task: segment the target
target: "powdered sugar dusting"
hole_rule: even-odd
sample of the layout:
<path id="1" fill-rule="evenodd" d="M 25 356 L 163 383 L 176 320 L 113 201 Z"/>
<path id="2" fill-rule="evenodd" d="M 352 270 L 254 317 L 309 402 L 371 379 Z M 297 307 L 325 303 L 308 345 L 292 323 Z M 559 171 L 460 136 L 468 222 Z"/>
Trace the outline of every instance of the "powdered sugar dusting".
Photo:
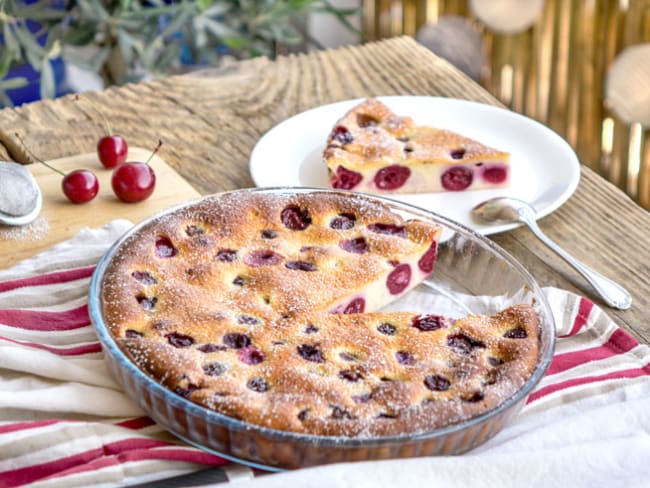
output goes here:
<path id="1" fill-rule="evenodd" d="M 42 239 L 47 233 L 49 229 L 49 222 L 46 217 L 40 216 L 32 223 L 22 226 L 7 226 L 0 223 L 0 239 L 8 241 L 34 241 Z"/>

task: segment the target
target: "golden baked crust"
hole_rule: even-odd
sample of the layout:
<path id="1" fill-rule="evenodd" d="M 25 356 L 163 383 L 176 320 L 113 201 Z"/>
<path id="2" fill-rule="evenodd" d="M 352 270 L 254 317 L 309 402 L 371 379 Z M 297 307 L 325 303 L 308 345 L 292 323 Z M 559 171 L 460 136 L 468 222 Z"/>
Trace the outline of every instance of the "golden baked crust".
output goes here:
<path id="1" fill-rule="evenodd" d="M 331 185 L 336 188 L 378 193 L 387 192 L 422 192 L 455 191 L 507 186 L 509 177 L 509 153 L 486 146 L 479 142 L 451 131 L 425 126 L 416 125 L 412 118 L 395 115 L 386 105 L 375 99 L 367 99 L 349 111 L 337 122 L 329 135 L 323 157 L 329 172 Z"/>
<path id="2" fill-rule="evenodd" d="M 141 368 L 171 390 L 213 410 L 250 423 L 283 430 L 320 435 L 373 436 L 416 432 L 453 424 L 491 410 L 520 389 L 537 362 L 538 320 L 532 306 L 516 306 L 491 317 L 474 315 L 456 321 L 433 315 L 372 312 L 422 280 L 432 270 L 439 228 L 423 222 L 405 221 L 385 207 L 366 199 L 325 194 L 274 195 L 242 192 L 212 197 L 151 222 L 130 237 L 111 261 L 102 283 L 103 319 L 119 346 Z M 359 254 L 360 245 L 343 250 L 341 243 L 364 238 L 366 252 Z M 272 256 L 261 266 L 249 256 L 259 256 L 261 250 Z"/>
<path id="3" fill-rule="evenodd" d="M 179 348 L 171 347 L 161 333 L 153 328 L 138 330 L 142 337 L 117 340 L 136 363 L 173 391 L 209 408 L 247 422 L 277 429 L 311 434 L 366 437 L 424 431 L 460 422 L 491 410 L 513 395 L 524 383 L 536 363 L 538 351 L 538 318 L 531 307 L 523 305 L 510 308 L 494 316 L 474 315 L 455 321 L 438 316 L 407 313 L 331 314 L 305 314 L 298 320 L 274 319 L 264 325 L 253 325 L 243 329 L 234 324 L 212 331 L 213 339 Z M 238 339 L 225 339 L 224 330 L 228 334 L 241 334 Z"/>

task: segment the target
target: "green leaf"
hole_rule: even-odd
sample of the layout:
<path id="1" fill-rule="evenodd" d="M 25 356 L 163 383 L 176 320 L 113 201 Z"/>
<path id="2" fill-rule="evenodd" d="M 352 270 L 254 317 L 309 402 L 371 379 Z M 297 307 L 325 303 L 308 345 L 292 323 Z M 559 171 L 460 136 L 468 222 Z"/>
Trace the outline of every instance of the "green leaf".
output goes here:
<path id="1" fill-rule="evenodd" d="M 78 14 L 80 19 L 91 18 L 92 18 L 92 7 L 89 0 L 77 0 L 77 3 L 79 10 Z"/>
<path id="2" fill-rule="evenodd" d="M 180 54 L 178 45 L 172 44 L 174 45 L 168 45 L 159 55 L 155 63 L 155 72 L 158 74 L 163 74 L 172 66 L 177 63 Z"/>
<path id="3" fill-rule="evenodd" d="M 12 77 L 4 80 L 0 80 L 0 90 L 9 90 L 13 89 L 20 88 L 28 84 L 28 80 L 23 77 Z"/>
<path id="4" fill-rule="evenodd" d="M 0 54 L 0 80 L 2 80 L 7 74 L 11 66 L 14 59 L 14 55 L 10 49 L 4 49 Z"/>
<path id="5" fill-rule="evenodd" d="M 181 31 L 187 24 L 191 22 L 191 18 L 194 13 L 190 9 L 182 11 L 172 19 L 162 32 L 161 37 L 166 38 L 172 34 Z"/>
<path id="6" fill-rule="evenodd" d="M 226 25 L 222 23 L 206 17 L 202 17 L 206 29 L 219 39 L 222 39 L 226 37 L 233 37 L 237 35 L 237 32 Z"/>
<path id="7" fill-rule="evenodd" d="M 52 57 L 53 50 L 57 49 L 56 48 L 55 43 L 60 40 L 62 33 L 62 25 L 58 24 L 49 29 L 47 35 L 47 40 L 44 47 L 45 52 L 47 52 L 49 57 Z"/>
<path id="8" fill-rule="evenodd" d="M 221 2 L 221 3 L 213 5 L 208 8 L 202 9 L 204 15 L 211 17 L 215 17 L 220 16 L 231 10 L 231 6 L 225 2 Z M 201 0 L 198 1 L 201 3 Z M 211 3 L 211 0 L 208 2 Z"/>
<path id="9" fill-rule="evenodd" d="M 15 30 L 16 35 L 22 46 L 28 62 L 34 69 L 38 70 L 43 58 L 46 54 L 45 52 L 32 36 L 32 34 L 25 28 L 18 27 Z"/>
<path id="10" fill-rule="evenodd" d="M 84 46 L 90 44 L 95 40 L 96 34 L 96 29 L 92 26 L 87 25 L 83 26 L 80 26 L 74 29 L 68 31 L 64 34 L 63 39 L 64 44 L 75 46 Z"/>
<path id="11" fill-rule="evenodd" d="M 129 65 L 133 64 L 134 57 L 134 53 L 136 46 L 137 41 L 132 37 L 130 33 L 122 29 L 118 29 L 117 35 L 118 45 L 123 58 L 125 62 Z"/>
<path id="12" fill-rule="evenodd" d="M 187 4 L 183 3 L 181 4 L 177 4 L 163 5 L 156 7 L 144 8 L 140 10 L 126 11 L 119 16 L 123 19 L 125 18 L 134 19 L 145 19 L 156 18 L 160 15 L 177 15 L 181 11 L 190 7 Z"/>
<path id="13" fill-rule="evenodd" d="M 200 48 L 206 47 L 207 42 L 207 38 L 205 21 L 205 17 L 197 17 L 193 19 L 194 41 L 194 45 Z"/>
<path id="14" fill-rule="evenodd" d="M 107 46 L 99 51 L 93 58 L 91 63 L 91 67 L 93 71 L 97 72 L 101 71 L 102 67 L 106 62 L 111 52 L 111 47 Z"/>
<path id="15" fill-rule="evenodd" d="M 211 5 L 212 1 L 213 0 L 198 0 L 198 4 L 200 11 L 204 11 L 203 12 Z"/>
<path id="16" fill-rule="evenodd" d="M 11 100 L 5 93 L 1 86 L 0 87 L 0 107 L 9 107 L 13 106 L 13 104 Z"/>
<path id="17" fill-rule="evenodd" d="M 96 16 L 97 18 L 102 20 L 107 18 L 111 16 L 105 9 L 102 3 L 102 0 L 89 0 L 89 6 L 92 11 Z"/>
<path id="18" fill-rule="evenodd" d="M 19 53 L 20 48 L 16 39 L 16 37 L 10 24 L 8 22 L 3 24 L 3 35 L 4 43 L 6 50 L 11 53 Z"/>
<path id="19" fill-rule="evenodd" d="M 9 70 L 10 64 L 11 59 L 7 56 L 8 52 L 9 51 L 6 51 L 2 53 L 2 57 L 0 57 L 0 81 L 6 76 Z"/>
<path id="20" fill-rule="evenodd" d="M 84 70 L 91 71 L 96 71 L 92 65 L 91 60 L 87 59 L 78 52 L 78 50 L 74 48 L 64 48 L 63 53 L 63 57 L 67 62 L 75 65 Z"/>
<path id="21" fill-rule="evenodd" d="M 247 41 L 244 38 L 240 37 L 228 37 L 230 38 L 226 38 L 222 39 L 223 43 L 228 47 L 232 49 L 237 49 L 241 48 L 246 45 Z"/>
<path id="22" fill-rule="evenodd" d="M 40 94 L 41 98 L 50 98 L 54 97 L 55 93 L 55 80 L 54 75 L 51 64 L 49 59 L 45 58 L 42 63 L 41 68 L 41 75 L 40 80 L 41 84 L 40 89 Z"/>
<path id="23" fill-rule="evenodd" d="M 302 37 L 298 31 L 290 24 L 277 26 L 276 30 L 277 34 L 276 40 L 287 43 L 298 43 L 301 41 Z"/>
<path id="24" fill-rule="evenodd" d="M 351 8 L 349 9 L 334 7 L 329 0 L 323 0 L 323 5 L 314 7 L 313 11 L 318 12 L 324 12 L 332 15 L 345 27 L 351 32 L 360 36 L 362 33 L 356 26 L 351 23 L 348 17 L 358 14 L 361 9 L 359 8 Z"/>
<path id="25" fill-rule="evenodd" d="M 16 13 L 17 17 L 29 19 L 39 23 L 43 23 L 60 22 L 69 14 L 64 10 L 48 8 L 48 5 L 43 6 L 43 2 L 39 2 L 18 9 Z"/>

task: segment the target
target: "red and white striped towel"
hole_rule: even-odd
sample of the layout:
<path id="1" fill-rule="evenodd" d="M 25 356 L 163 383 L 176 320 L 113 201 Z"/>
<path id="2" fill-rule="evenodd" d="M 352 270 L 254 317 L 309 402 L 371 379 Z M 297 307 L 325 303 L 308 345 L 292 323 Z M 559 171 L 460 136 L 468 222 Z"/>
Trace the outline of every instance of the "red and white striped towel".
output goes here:
<path id="1" fill-rule="evenodd" d="M 223 466 L 223 479 L 252 477 L 252 470 L 240 469 L 218 457 L 183 444 L 154 424 L 115 384 L 106 367 L 86 310 L 87 292 L 92 269 L 109 245 L 131 225 L 125 221 L 116 221 L 101 229 L 87 230 L 44 253 L 0 273 L 0 487 L 26 486 L 53 487 L 130 485 L 175 476 L 212 466 Z M 490 485 L 641 486 L 650 482 L 650 350 L 618 327 L 590 301 L 561 290 L 549 288 L 545 290 L 553 309 L 558 329 L 556 353 L 552 365 L 516 421 L 483 446 L 464 456 L 335 465 L 258 478 L 249 482 L 254 486 L 400 486 L 412 483 L 440 486 Z"/>

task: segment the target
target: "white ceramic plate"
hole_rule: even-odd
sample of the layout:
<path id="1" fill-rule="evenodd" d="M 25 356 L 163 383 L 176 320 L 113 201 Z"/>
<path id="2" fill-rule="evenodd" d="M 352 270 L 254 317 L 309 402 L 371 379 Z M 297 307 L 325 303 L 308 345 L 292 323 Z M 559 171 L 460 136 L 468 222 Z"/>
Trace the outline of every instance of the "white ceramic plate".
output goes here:
<path id="1" fill-rule="evenodd" d="M 507 189 L 436 193 L 406 194 L 384 194 L 389 197 L 433 211 L 469 227 L 485 235 L 510 230 L 520 224 L 481 225 L 472 220 L 469 213 L 472 207 L 486 199 L 498 196 L 509 196 L 525 200 L 534 206 L 539 218 L 551 213 L 566 201 L 576 189 L 580 174 L 580 164 L 574 151 L 565 140 L 544 125 L 514 112 L 492 106 L 463 100 L 418 96 L 378 97 L 398 115 L 409 115 L 419 124 L 452 130 L 491 146 L 511 153 L 511 187 Z M 250 157 L 250 171 L 253 180 L 258 187 L 286 186 L 329 187 L 327 169 L 321 158 L 326 139 L 334 124 L 344 113 L 363 99 L 339 102 L 315 108 L 296 115 L 275 126 L 258 141 Z"/>

